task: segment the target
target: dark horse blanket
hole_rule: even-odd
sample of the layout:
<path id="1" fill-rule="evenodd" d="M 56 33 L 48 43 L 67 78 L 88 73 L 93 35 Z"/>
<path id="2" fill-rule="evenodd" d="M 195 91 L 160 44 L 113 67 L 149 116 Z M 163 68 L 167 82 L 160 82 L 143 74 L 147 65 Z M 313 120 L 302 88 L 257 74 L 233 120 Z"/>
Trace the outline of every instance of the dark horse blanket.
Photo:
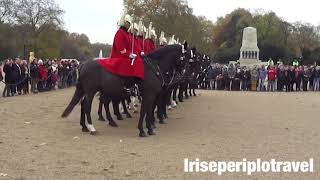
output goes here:
<path id="1" fill-rule="evenodd" d="M 106 70 L 111 73 L 121 76 L 130 77 L 137 77 L 141 79 L 144 79 L 144 67 L 142 59 L 139 57 L 137 57 L 133 65 L 131 65 L 132 61 L 130 59 L 122 58 L 107 58 L 97 59 L 96 62 Z"/>

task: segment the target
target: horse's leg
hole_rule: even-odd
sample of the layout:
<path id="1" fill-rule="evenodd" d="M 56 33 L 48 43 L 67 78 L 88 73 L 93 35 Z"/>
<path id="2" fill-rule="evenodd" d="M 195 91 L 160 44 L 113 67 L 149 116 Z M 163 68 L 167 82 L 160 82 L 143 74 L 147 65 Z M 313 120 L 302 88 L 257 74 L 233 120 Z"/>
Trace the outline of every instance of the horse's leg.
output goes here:
<path id="1" fill-rule="evenodd" d="M 154 111 L 152 110 L 154 110 L 152 106 L 149 105 L 145 107 L 146 113 L 146 126 L 148 130 L 148 134 L 151 135 L 155 135 L 155 133 L 152 127 L 152 120 L 154 119 L 152 119 L 154 115 Z M 152 96 L 148 97 L 150 98 L 147 98 L 145 102 L 149 102 L 146 104 L 151 104 L 155 102 L 156 98 L 152 98 Z"/>
<path id="2" fill-rule="evenodd" d="M 102 114 L 102 107 L 104 103 L 103 104 L 100 100 L 99 105 L 98 113 L 99 119 L 97 120 L 104 121 L 105 121 L 105 120 Z"/>
<path id="3" fill-rule="evenodd" d="M 84 119 L 86 118 L 85 115 L 85 100 L 86 102 L 85 97 L 81 102 L 81 107 L 80 120 L 80 124 L 82 127 L 82 132 L 89 132 L 89 131 L 85 123 L 86 120 Z"/>
<path id="4" fill-rule="evenodd" d="M 178 98 L 180 102 L 183 102 L 183 86 L 181 82 L 179 89 Z"/>
<path id="5" fill-rule="evenodd" d="M 116 115 L 118 120 L 123 120 L 123 118 L 119 110 L 120 100 L 119 98 L 113 98 L 112 101 L 113 107 L 114 115 Z"/>
<path id="6" fill-rule="evenodd" d="M 141 137 L 145 137 L 147 136 L 145 132 L 144 131 L 143 126 L 143 122 L 145 118 L 146 114 L 145 109 L 146 111 L 145 105 L 146 107 L 146 103 L 143 101 L 145 101 L 143 97 L 140 110 L 140 116 L 138 126 L 139 132 L 139 136 Z"/>
<path id="7" fill-rule="evenodd" d="M 162 96 L 159 108 L 161 115 L 161 119 L 159 119 L 159 123 L 162 124 L 167 124 L 164 122 L 164 118 L 166 113 L 166 104 L 164 100 L 162 99 L 164 99 Z"/>
<path id="8" fill-rule="evenodd" d="M 175 101 L 176 105 L 178 103 L 177 98 L 176 99 L 177 95 L 178 85 L 175 85 L 172 93 L 173 93 L 172 96 L 173 101 Z"/>
<path id="9" fill-rule="evenodd" d="M 192 96 L 192 87 L 190 82 L 189 85 L 189 96 Z"/>
<path id="10" fill-rule="evenodd" d="M 85 112 L 87 117 L 85 122 L 86 124 L 86 126 L 90 132 L 91 135 L 95 135 L 97 132 L 92 123 L 91 115 L 91 111 L 92 103 L 94 97 L 94 93 L 93 93 L 86 96 L 85 101 Z"/>
<path id="11" fill-rule="evenodd" d="M 152 113 L 151 124 L 152 128 L 155 129 L 156 129 L 156 125 L 155 124 L 156 120 L 154 114 L 155 113 Z M 157 105 L 156 106 L 156 102 L 152 104 L 152 112 L 154 112 Z"/>
<path id="12" fill-rule="evenodd" d="M 132 118 L 131 114 L 129 113 L 127 108 L 126 105 L 125 100 L 123 97 L 121 101 L 124 111 L 124 114 L 126 114 L 127 118 Z"/>
<path id="13" fill-rule="evenodd" d="M 157 117 L 160 123 L 161 122 L 163 121 L 162 110 L 162 102 L 160 99 L 159 102 L 158 101 L 156 108 L 157 106 Z"/>
<path id="14" fill-rule="evenodd" d="M 164 100 L 163 115 L 164 119 L 167 119 L 168 118 L 167 113 L 167 107 L 166 109 L 167 105 L 169 110 L 169 108 L 172 109 L 171 94 L 171 92 L 169 88 L 167 90 L 166 88 Z"/>
<path id="15" fill-rule="evenodd" d="M 118 127 L 118 126 L 114 120 L 113 119 L 110 113 L 109 106 L 109 105 L 111 101 L 112 100 L 108 98 L 108 100 L 107 98 L 104 104 L 105 112 L 106 112 L 106 116 L 109 122 L 109 125 L 113 127 Z"/>
<path id="16" fill-rule="evenodd" d="M 188 83 L 187 81 L 184 85 L 184 90 L 185 98 L 188 99 L 189 98 L 188 91 Z"/>
<path id="17" fill-rule="evenodd" d="M 193 88 L 193 95 L 196 96 L 197 96 L 195 92 L 195 88 Z"/>

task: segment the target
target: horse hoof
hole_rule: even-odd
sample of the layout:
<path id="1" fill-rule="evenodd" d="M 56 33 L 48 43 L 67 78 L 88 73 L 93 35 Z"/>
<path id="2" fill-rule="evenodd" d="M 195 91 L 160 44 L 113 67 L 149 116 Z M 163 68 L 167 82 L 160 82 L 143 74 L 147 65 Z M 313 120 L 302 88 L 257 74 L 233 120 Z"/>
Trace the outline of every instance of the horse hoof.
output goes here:
<path id="1" fill-rule="evenodd" d="M 157 134 L 153 131 L 148 131 L 148 133 L 150 136 L 155 135 Z"/>
<path id="2" fill-rule="evenodd" d="M 112 127 L 118 127 L 118 125 L 114 122 L 109 122 L 109 125 Z"/>
<path id="3" fill-rule="evenodd" d="M 91 130 L 90 135 L 94 136 L 98 134 L 98 132 L 96 131 L 92 131 Z"/>
<path id="4" fill-rule="evenodd" d="M 139 137 L 147 137 L 146 133 L 144 132 L 140 132 L 139 135 Z"/>
<path id="5" fill-rule="evenodd" d="M 159 121 L 160 124 L 168 124 L 164 121 Z"/>
<path id="6" fill-rule="evenodd" d="M 106 121 L 103 117 L 99 117 L 99 119 L 97 120 L 102 121 Z"/>
<path id="7" fill-rule="evenodd" d="M 82 132 L 88 132 L 90 131 L 86 128 L 82 128 Z"/>
<path id="8" fill-rule="evenodd" d="M 117 117 L 117 120 L 125 120 L 121 117 Z"/>
<path id="9" fill-rule="evenodd" d="M 131 114 L 127 114 L 127 118 L 132 118 Z"/>

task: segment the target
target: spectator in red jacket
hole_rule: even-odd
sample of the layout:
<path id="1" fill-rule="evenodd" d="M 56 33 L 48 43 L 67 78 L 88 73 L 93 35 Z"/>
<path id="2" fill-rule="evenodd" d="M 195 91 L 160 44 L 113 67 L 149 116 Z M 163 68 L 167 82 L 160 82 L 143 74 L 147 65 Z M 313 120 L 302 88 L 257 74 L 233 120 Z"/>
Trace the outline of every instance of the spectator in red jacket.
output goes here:
<path id="1" fill-rule="evenodd" d="M 40 80 L 38 83 L 37 88 L 38 86 L 38 90 L 39 92 L 43 92 L 44 90 L 44 82 L 46 81 L 47 77 L 47 72 L 43 65 L 43 61 L 40 59 L 38 62 L 38 69 Z"/>
<path id="2" fill-rule="evenodd" d="M 275 82 L 277 74 L 277 72 L 275 68 L 273 67 L 275 66 L 270 66 L 270 67 L 267 72 L 268 80 L 268 91 L 272 91 L 272 93 L 275 89 Z"/>

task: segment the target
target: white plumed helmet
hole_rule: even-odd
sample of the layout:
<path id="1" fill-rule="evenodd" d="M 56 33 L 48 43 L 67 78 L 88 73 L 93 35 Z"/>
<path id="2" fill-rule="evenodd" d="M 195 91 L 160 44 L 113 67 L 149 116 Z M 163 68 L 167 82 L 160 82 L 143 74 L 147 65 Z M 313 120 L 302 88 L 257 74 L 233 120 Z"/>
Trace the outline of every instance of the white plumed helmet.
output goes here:
<path id="1" fill-rule="evenodd" d="M 175 44 L 175 35 L 172 35 L 172 36 L 169 41 L 169 45 L 171 45 Z"/>
<path id="2" fill-rule="evenodd" d="M 150 34 L 150 38 L 157 39 L 157 35 L 155 29 L 153 27 Z"/>
<path id="3" fill-rule="evenodd" d="M 138 24 L 137 23 L 134 23 L 130 26 L 129 31 L 130 32 L 136 34 L 136 33 L 138 30 Z"/>
<path id="4" fill-rule="evenodd" d="M 127 13 L 126 9 L 124 9 L 123 12 L 122 16 L 119 21 L 118 24 L 118 26 L 124 26 L 125 25 L 125 21 L 126 22 L 130 23 L 131 26 L 132 22 L 132 17 L 128 14 Z"/>
<path id="5" fill-rule="evenodd" d="M 159 41 L 160 45 L 166 45 L 167 43 L 167 41 L 164 35 L 164 33 L 162 30 L 159 38 Z"/>
<path id="6" fill-rule="evenodd" d="M 142 28 L 144 27 L 143 24 L 142 19 L 140 19 L 138 25 L 138 30 L 137 35 L 142 36 L 143 34 L 144 29 Z"/>

